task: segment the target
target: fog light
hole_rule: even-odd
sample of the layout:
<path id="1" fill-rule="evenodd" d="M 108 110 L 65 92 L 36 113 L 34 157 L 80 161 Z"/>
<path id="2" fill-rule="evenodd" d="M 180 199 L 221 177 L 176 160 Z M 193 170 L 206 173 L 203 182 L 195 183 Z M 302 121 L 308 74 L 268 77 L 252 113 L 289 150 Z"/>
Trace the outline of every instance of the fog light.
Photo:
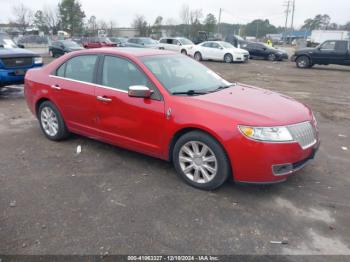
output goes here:
<path id="1" fill-rule="evenodd" d="M 281 176 L 289 174 L 293 172 L 293 165 L 291 164 L 283 164 L 279 165 L 273 165 L 272 168 L 273 174 L 276 176 Z"/>

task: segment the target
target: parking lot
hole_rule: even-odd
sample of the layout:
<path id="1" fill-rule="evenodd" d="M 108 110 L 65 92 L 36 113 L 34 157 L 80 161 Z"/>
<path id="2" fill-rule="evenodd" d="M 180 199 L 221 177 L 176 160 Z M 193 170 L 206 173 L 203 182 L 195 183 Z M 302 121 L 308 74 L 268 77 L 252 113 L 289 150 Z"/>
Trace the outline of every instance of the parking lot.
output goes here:
<path id="1" fill-rule="evenodd" d="M 216 62 L 204 62 L 207 66 L 230 80 L 258 86 L 283 93 L 309 105 L 315 112 L 319 124 L 322 143 L 316 159 L 304 169 L 284 183 L 271 186 L 254 186 L 238 185 L 228 182 L 217 191 L 207 192 L 194 189 L 183 182 L 169 163 L 75 135 L 63 142 L 58 143 L 47 140 L 41 132 L 38 124 L 27 108 L 23 95 L 23 86 L 17 86 L 0 90 L 0 254 L 206 254 L 350 254 L 350 229 L 349 225 L 350 209 L 350 173 L 350 101 L 350 68 L 337 66 L 317 66 L 308 70 L 299 70 L 290 62 L 273 62 L 252 60 L 246 64 L 228 64 Z M 288 241 L 285 245 L 273 244 L 269 241 Z M 83 148 L 79 155 L 76 150 L 79 145 Z"/>

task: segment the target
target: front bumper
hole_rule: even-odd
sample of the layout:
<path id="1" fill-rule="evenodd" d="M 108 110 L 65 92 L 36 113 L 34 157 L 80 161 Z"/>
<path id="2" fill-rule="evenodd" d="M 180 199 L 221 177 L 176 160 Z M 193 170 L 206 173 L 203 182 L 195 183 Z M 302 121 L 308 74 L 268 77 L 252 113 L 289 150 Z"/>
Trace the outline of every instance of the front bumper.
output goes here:
<path id="1" fill-rule="evenodd" d="M 282 53 L 284 54 L 279 54 L 277 55 L 278 59 L 282 60 L 286 59 L 287 61 L 288 59 L 289 58 L 287 53 Z"/>
<path id="2" fill-rule="evenodd" d="M 232 141 L 228 143 L 227 151 L 230 158 L 234 181 L 242 183 L 259 184 L 271 184 L 285 181 L 290 176 L 307 165 L 315 156 L 321 142 L 318 139 L 315 145 L 304 150 L 297 142 L 285 143 L 267 143 L 250 140 L 242 136 L 238 141 Z M 276 172 L 276 167 L 284 165 L 290 165 L 287 170 L 279 169 L 280 173 Z"/>
<path id="3" fill-rule="evenodd" d="M 233 57 L 234 62 L 247 62 L 249 59 L 249 54 L 243 54 L 241 55 L 237 55 Z"/>
<path id="4" fill-rule="evenodd" d="M 40 67 L 44 64 L 35 64 L 29 67 L 25 67 L 6 69 L 0 69 L 0 86 L 10 85 L 23 84 L 24 82 L 24 77 L 27 70 L 34 68 Z"/>

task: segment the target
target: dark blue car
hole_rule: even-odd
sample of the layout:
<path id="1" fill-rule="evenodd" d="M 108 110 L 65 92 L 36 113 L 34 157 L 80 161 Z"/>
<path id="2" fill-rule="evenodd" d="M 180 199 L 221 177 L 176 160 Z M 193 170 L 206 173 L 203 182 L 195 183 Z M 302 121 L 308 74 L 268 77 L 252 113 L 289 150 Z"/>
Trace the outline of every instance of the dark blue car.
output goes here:
<path id="1" fill-rule="evenodd" d="M 39 67 L 43 65 L 42 57 L 35 53 L 31 51 L 18 47 L 7 34 L 0 32 L 0 88 L 4 86 L 9 85 L 20 84 L 24 82 L 24 78 L 26 71 L 32 68 Z"/>

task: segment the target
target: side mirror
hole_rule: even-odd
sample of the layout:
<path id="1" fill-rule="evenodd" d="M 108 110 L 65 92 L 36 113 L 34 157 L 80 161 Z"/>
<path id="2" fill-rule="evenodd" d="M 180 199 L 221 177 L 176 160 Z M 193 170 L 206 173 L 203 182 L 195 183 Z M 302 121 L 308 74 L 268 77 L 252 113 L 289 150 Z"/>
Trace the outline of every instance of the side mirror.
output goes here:
<path id="1" fill-rule="evenodd" d="M 134 85 L 136 86 L 130 86 L 128 90 L 128 95 L 131 97 L 148 98 L 152 95 L 153 91 L 154 90 L 149 89 L 148 87 L 139 85 Z"/>
<path id="2" fill-rule="evenodd" d="M 221 50 L 225 49 L 223 47 L 219 47 L 220 51 Z"/>
<path id="3" fill-rule="evenodd" d="M 183 45 L 179 42 L 176 44 L 179 46 Z"/>

